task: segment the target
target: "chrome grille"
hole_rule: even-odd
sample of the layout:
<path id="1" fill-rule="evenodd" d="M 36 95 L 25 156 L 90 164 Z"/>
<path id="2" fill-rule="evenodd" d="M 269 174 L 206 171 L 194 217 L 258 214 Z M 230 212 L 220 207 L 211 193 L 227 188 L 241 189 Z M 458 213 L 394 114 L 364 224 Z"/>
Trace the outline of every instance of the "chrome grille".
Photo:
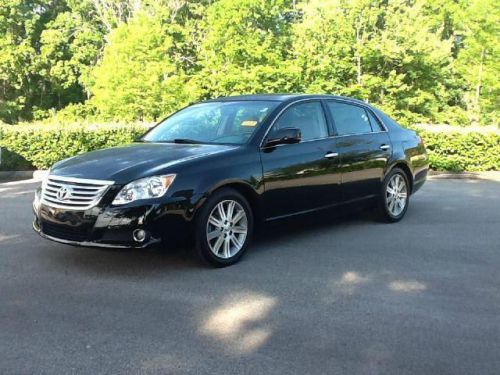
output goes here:
<path id="1" fill-rule="evenodd" d="M 42 185 L 42 193 L 41 202 L 46 205 L 59 208 L 78 210 L 84 210 L 89 209 L 98 204 L 100 200 L 108 189 L 114 182 L 112 181 L 84 179 L 49 175 L 44 181 Z"/>

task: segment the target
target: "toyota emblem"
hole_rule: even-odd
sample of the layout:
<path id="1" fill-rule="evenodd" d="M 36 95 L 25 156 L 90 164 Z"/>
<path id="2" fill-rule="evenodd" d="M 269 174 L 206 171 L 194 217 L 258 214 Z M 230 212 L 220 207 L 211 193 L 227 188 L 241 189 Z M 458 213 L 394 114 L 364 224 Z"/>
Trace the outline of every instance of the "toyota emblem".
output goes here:
<path id="1" fill-rule="evenodd" d="M 62 186 L 57 192 L 57 199 L 60 201 L 64 201 L 70 198 L 71 196 L 71 191 L 68 187 L 64 186 Z"/>

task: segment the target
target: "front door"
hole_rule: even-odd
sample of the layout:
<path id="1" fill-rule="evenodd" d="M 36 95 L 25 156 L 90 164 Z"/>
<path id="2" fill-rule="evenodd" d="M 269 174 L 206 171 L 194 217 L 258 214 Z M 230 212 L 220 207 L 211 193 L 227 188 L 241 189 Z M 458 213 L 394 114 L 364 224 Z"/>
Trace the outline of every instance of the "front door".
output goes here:
<path id="1" fill-rule="evenodd" d="M 319 101 L 309 101 L 291 105 L 275 122 L 267 137 L 270 138 L 275 130 L 288 127 L 300 128 L 302 135 L 301 143 L 280 145 L 273 147 L 262 147 L 261 154 L 265 190 L 263 197 L 266 218 L 270 219 L 324 207 L 337 203 L 341 201 L 339 162 L 334 149 L 335 141 L 330 135 L 322 105 Z"/>

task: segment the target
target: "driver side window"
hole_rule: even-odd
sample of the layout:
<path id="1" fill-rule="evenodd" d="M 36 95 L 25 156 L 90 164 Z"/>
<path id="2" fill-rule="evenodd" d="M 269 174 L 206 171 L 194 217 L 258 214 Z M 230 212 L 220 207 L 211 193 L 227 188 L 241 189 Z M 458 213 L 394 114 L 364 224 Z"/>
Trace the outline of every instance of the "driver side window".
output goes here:
<path id="1" fill-rule="evenodd" d="M 272 128 L 271 135 L 279 129 L 286 128 L 297 128 L 301 130 L 302 137 L 302 141 L 305 141 L 324 138 L 328 137 L 328 131 L 323 109 L 320 102 L 310 102 L 294 105 L 286 110 L 279 118 Z"/>

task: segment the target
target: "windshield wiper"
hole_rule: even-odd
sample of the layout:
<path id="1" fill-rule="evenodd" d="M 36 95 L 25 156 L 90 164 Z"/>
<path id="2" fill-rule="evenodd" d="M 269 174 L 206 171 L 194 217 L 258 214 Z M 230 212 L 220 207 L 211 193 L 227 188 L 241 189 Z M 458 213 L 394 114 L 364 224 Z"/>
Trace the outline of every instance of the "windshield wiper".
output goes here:
<path id="1" fill-rule="evenodd" d="M 176 139 L 161 141 L 163 143 L 169 143 L 186 144 L 197 144 L 204 143 L 196 140 L 184 138 L 177 138 L 179 139 Z"/>

